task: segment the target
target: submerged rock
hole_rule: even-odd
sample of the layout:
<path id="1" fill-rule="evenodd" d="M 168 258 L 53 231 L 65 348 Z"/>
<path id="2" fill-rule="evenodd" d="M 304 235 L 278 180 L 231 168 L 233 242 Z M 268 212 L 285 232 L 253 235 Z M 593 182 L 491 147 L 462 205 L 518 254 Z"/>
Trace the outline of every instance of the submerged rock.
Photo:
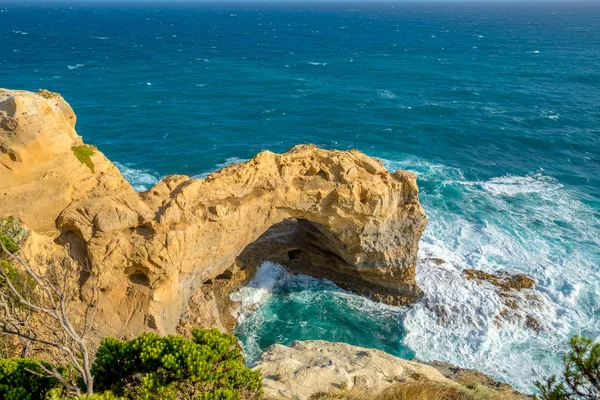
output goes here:
<path id="1" fill-rule="evenodd" d="M 34 93 L 0 89 L 0 217 L 13 216 L 23 221 L 32 232 L 35 239 L 28 249 L 35 256 L 58 254 L 95 267 L 100 272 L 101 294 L 98 318 L 100 334 L 129 336 L 152 328 L 164 334 L 174 332 L 182 317 L 203 325 L 227 327 L 227 293 L 235 286 L 247 281 L 260 261 L 283 259 L 289 267 L 319 277 L 326 277 L 347 288 L 391 304 L 412 304 L 423 294 L 415 281 L 418 242 L 427 222 L 419 200 L 415 175 L 405 171 L 389 173 L 380 162 L 358 151 L 327 151 L 312 145 L 298 145 L 282 155 L 266 151 L 247 162 L 228 166 L 202 180 L 179 175 L 166 177 L 145 193 L 136 193 L 112 163 L 96 148 L 82 151 L 84 143 L 75 131 L 75 114 L 59 94 L 47 92 Z M 288 231 L 264 248 L 252 244 L 272 237 L 283 228 Z"/>
<path id="2" fill-rule="evenodd" d="M 534 290 L 537 282 L 534 278 L 525 274 L 502 272 L 495 274 L 473 269 L 464 269 L 463 273 L 466 279 L 475 281 L 481 283 L 490 283 L 495 287 L 498 294 L 504 307 L 500 312 L 495 322 L 498 325 L 502 325 L 503 321 L 515 321 L 524 324 L 524 326 L 536 332 L 540 332 L 543 328 L 543 323 L 538 316 L 531 313 L 531 310 L 541 309 L 545 302 L 540 293 Z"/>

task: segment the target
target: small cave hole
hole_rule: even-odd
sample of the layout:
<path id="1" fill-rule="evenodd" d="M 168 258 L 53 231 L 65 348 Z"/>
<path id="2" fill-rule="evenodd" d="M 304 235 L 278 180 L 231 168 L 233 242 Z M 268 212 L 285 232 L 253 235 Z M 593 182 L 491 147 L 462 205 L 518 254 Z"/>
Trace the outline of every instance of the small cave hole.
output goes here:
<path id="1" fill-rule="evenodd" d="M 233 272 L 229 270 L 226 270 L 215 278 L 217 280 L 228 280 L 232 278 L 233 276 Z"/>
<path id="2" fill-rule="evenodd" d="M 366 205 L 369 199 L 369 194 L 367 190 L 362 190 L 360 194 L 360 200 L 361 204 Z"/>
<path id="3" fill-rule="evenodd" d="M 288 252 L 288 259 L 291 260 L 297 259 L 301 257 L 303 254 L 303 250 L 299 249 L 293 249 Z"/>
<path id="4" fill-rule="evenodd" d="M 153 316 L 155 315 L 149 315 L 147 319 L 147 324 L 149 328 L 153 329 L 157 329 L 158 326 L 157 325 L 156 318 Z"/>
<path id="5" fill-rule="evenodd" d="M 315 175 L 320 177 L 326 180 L 328 180 L 328 177 L 326 172 L 322 170 L 319 170 Z"/>
<path id="6" fill-rule="evenodd" d="M 143 272 L 139 270 L 138 270 L 133 273 L 129 275 L 129 278 L 130 282 L 146 286 L 150 286 L 150 281 L 148 275 Z"/>

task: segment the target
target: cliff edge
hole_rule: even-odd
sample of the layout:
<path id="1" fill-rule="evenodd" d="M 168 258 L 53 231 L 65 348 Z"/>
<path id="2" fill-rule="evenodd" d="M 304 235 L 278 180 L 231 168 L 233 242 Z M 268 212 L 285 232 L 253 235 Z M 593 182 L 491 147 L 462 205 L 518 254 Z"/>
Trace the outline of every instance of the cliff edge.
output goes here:
<path id="1" fill-rule="evenodd" d="M 101 335 L 129 336 L 150 329 L 173 334 L 183 316 L 206 326 L 224 327 L 227 311 L 226 291 L 248 279 L 261 261 L 270 260 L 286 264 L 291 270 L 328 278 L 349 289 L 391 304 L 411 304 L 423 294 L 415 282 L 418 241 L 426 225 L 426 216 L 419 202 L 415 175 L 405 171 L 388 172 L 379 161 L 356 151 L 328 151 L 309 145 L 298 145 L 282 155 L 264 151 L 248 162 L 231 165 L 200 180 L 179 175 L 169 176 L 144 193 L 136 193 L 112 163 L 96 148 L 84 144 L 75 130 L 75 113 L 60 95 L 45 91 L 36 93 L 0 89 L 0 218 L 12 216 L 21 220 L 33 233 L 26 248 L 34 256 L 62 256 L 93 266 L 99 271 L 101 296 L 98 318 Z"/>

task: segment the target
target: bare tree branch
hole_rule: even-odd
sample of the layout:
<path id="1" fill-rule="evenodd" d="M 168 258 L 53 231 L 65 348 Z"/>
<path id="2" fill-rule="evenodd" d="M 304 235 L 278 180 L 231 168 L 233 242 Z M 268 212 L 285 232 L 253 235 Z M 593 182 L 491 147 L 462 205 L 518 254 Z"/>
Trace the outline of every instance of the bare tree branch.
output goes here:
<path id="1" fill-rule="evenodd" d="M 22 356 L 35 352 L 44 353 L 53 360 L 60 359 L 69 363 L 81 376 L 87 395 L 93 395 L 93 377 L 91 373 L 92 357 L 90 350 L 91 345 L 89 335 L 93 328 L 97 308 L 99 292 L 97 275 L 86 265 L 78 267 L 68 259 L 63 260 L 59 267 L 48 261 L 44 271 L 35 267 L 22 251 L 15 253 L 11 252 L 0 242 L 1 250 L 0 255 L 5 255 L 19 273 L 19 279 L 10 276 L 4 269 L 0 269 L 0 334 L 19 339 L 23 347 Z M 86 299 L 81 321 L 74 321 L 75 299 L 78 286 L 74 281 L 75 272 L 84 272 L 90 276 L 91 295 Z M 38 362 L 38 366 L 45 376 L 56 378 L 71 395 L 82 398 L 81 391 L 75 382 L 69 381 L 59 372 L 55 366 L 49 367 Z M 31 286 L 28 281 L 36 284 Z"/>

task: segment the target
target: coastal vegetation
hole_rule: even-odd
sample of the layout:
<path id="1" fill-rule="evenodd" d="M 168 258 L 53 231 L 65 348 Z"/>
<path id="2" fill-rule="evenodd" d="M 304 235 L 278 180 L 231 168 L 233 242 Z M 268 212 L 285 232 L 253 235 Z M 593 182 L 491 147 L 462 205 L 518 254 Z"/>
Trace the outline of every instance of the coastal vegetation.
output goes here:
<path id="1" fill-rule="evenodd" d="M 207 330 L 195 329 L 191 340 L 176 336 L 161 337 L 153 333 L 145 333 L 130 341 L 124 341 L 113 338 L 104 338 L 97 352 L 92 368 L 95 388 L 91 394 L 73 394 L 72 387 L 63 385 L 75 378 L 84 392 L 85 383 L 70 364 L 55 367 L 36 358 L 18 358 L 0 359 L 0 398 L 7 400 L 42 400 L 90 399 L 105 400 L 117 399 L 144 400 L 159 399 L 166 400 L 185 399 L 208 400 L 251 400 L 260 399 L 262 386 L 260 373 L 247 368 L 235 337 L 222 333 L 215 329 Z M 64 381 L 46 372 L 54 369 L 60 373 Z"/>
<path id="2" fill-rule="evenodd" d="M 38 95 L 46 99 L 51 99 L 60 96 L 60 94 L 58 93 L 52 92 L 45 89 L 39 89 L 37 93 L 37 95 Z"/>
<path id="3" fill-rule="evenodd" d="M 61 400 L 65 399 L 110 400 L 192 399 L 205 400 L 259 400 L 262 395 L 262 374 L 247 367 L 236 337 L 213 329 L 192 329 L 190 339 L 174 335 L 163 337 L 148 331 L 129 341 L 109 337 L 102 339 L 96 351 L 91 334 L 98 302 L 98 284 L 92 284 L 93 291 L 86 296 L 77 293 L 77 282 L 71 277 L 84 275 L 93 280 L 98 273 L 85 266 L 77 266 L 71 261 L 47 259 L 43 268 L 34 267 L 19 248 L 29 233 L 16 218 L 0 219 L 0 341 L 4 350 L 0 362 L 0 398 L 10 400 Z M 359 390 L 346 390 L 342 387 L 318 395 L 314 400 L 514 400 L 522 397 L 473 382 L 448 383 L 422 379 L 420 375 L 409 381 L 395 383 L 378 393 L 363 393 Z M 564 358 L 563 378 L 552 377 L 536 384 L 540 392 L 534 397 L 539 400 L 591 400 L 600 398 L 600 344 L 576 335 L 571 341 L 571 350 Z M 77 316 L 72 306 L 73 301 L 83 301 L 86 305 L 85 311 Z"/>
<path id="4" fill-rule="evenodd" d="M 574 336 L 570 342 L 570 352 L 563 357 L 564 370 L 561 377 L 552 376 L 543 382 L 537 382 L 536 385 L 540 392 L 535 398 L 539 400 L 595 400 L 600 399 L 600 343 L 594 343 L 591 339 L 579 336 Z"/>
<path id="5" fill-rule="evenodd" d="M 78 146 L 72 147 L 72 150 L 77 159 L 83 164 L 87 166 L 93 173 L 95 167 L 94 163 L 91 158 L 95 153 L 94 149 L 89 146 L 85 145 Z"/>
<path id="6" fill-rule="evenodd" d="M 109 391 L 115 395 L 130 399 L 177 399 L 182 398 L 204 400 L 260 399 L 262 385 L 260 373 L 247 368 L 240 348 L 234 336 L 214 330 L 193 329 L 191 340 L 172 335 L 165 337 L 152 333 L 145 333 L 130 341 L 123 341 L 112 338 L 104 338 L 96 356 L 96 360 L 92 369 L 98 389 Z"/>
<path id="7" fill-rule="evenodd" d="M 98 285 L 92 285 L 93 289 L 84 301 L 86 308 L 82 315 L 77 315 L 72 306 L 78 296 L 73 276 L 88 275 L 87 279 L 94 279 L 95 271 L 85 267 L 77 267 L 70 263 L 50 261 L 41 269 L 34 266 L 20 251 L 19 243 L 27 236 L 19 221 L 11 218 L 0 220 L 0 333 L 5 357 L 0 360 L 0 398 L 8 400 L 67 399 L 148 399 L 251 400 L 260 398 L 262 386 L 260 373 L 247 368 L 236 337 L 214 330 L 193 329 L 191 340 L 174 335 L 163 337 L 153 333 L 145 333 L 130 341 L 104 337 L 94 355 L 91 336 L 98 299 Z"/>

